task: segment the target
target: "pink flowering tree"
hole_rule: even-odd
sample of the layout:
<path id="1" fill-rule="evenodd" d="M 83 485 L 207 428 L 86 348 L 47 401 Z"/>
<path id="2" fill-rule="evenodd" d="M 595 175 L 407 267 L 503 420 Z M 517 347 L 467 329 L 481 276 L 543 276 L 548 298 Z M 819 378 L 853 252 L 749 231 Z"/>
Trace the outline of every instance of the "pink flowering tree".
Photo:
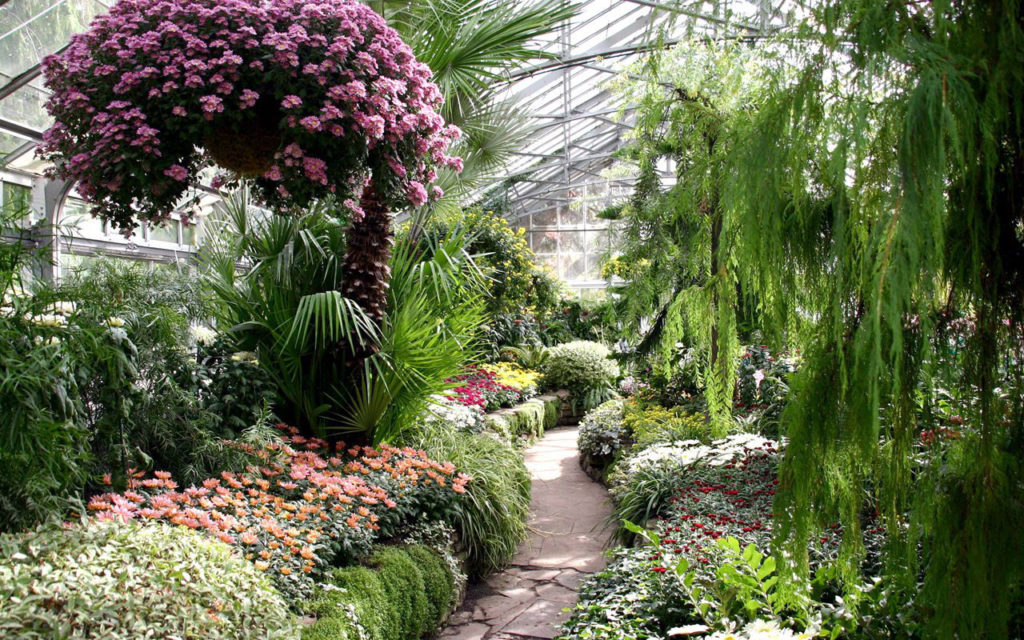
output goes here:
<path id="1" fill-rule="evenodd" d="M 436 113 L 442 97 L 428 70 L 377 13 L 351 0 L 119 0 L 108 14 L 96 18 L 87 32 L 74 36 L 65 52 L 44 59 L 45 84 L 54 92 L 47 105 L 56 122 L 45 134 L 41 155 L 54 163 L 54 175 L 76 181 L 79 193 L 94 206 L 96 214 L 128 233 L 142 220 L 161 224 L 179 207 L 204 168 L 216 164 L 228 169 L 227 179 L 252 178 L 258 195 L 272 207 L 304 206 L 314 199 L 333 197 L 351 211 L 345 294 L 359 302 L 370 316 L 380 320 L 384 310 L 390 245 L 390 211 L 396 207 L 419 206 L 442 194 L 432 184 L 438 165 L 461 169 L 461 160 L 447 155 L 448 144 L 459 134 Z"/>

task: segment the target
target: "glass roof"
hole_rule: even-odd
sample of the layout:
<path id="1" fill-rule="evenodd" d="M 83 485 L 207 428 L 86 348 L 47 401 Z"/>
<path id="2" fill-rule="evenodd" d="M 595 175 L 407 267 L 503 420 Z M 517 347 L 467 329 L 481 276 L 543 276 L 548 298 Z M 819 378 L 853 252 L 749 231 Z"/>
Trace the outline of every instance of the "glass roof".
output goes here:
<path id="1" fill-rule="evenodd" d="M 43 107 L 47 96 L 40 77 L 40 62 L 42 58 L 65 47 L 71 35 L 85 29 L 93 17 L 107 10 L 112 0 L 2 0 L 0 4 L 0 167 L 11 167 L 19 158 L 28 154 L 34 149 L 31 144 L 48 127 L 50 120 Z"/>
<path id="2" fill-rule="evenodd" d="M 505 88 L 505 97 L 519 101 L 533 120 L 533 132 L 497 180 L 507 179 L 512 218 L 569 204 L 591 187 L 603 184 L 611 190 L 612 183 L 622 187 L 632 182 L 630 174 L 610 176 L 606 170 L 613 164 L 612 154 L 624 144 L 624 133 L 631 128 L 630 108 L 611 95 L 604 85 L 647 51 L 659 46 L 667 46 L 691 36 L 727 37 L 755 33 L 767 33 L 786 24 L 797 3 L 787 0 L 587 0 L 581 3 L 581 12 L 543 47 L 557 57 L 514 74 Z"/>

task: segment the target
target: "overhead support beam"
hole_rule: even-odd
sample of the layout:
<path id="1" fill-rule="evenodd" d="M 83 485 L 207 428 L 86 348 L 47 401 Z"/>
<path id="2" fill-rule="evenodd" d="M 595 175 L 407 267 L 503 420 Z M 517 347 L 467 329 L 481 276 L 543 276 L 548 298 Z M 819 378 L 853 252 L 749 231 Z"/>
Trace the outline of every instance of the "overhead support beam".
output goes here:
<path id="1" fill-rule="evenodd" d="M 38 144 L 36 141 L 27 141 L 10 152 L 4 157 L 0 159 L 0 168 L 3 168 L 10 164 L 27 153 L 33 150 Z"/>
<path id="2" fill-rule="evenodd" d="M 4 118 L 0 118 L 0 130 L 9 133 L 31 140 L 38 142 L 42 142 L 42 132 L 18 123 L 8 120 Z"/>
<path id="3" fill-rule="evenodd" d="M 651 0 L 624 0 L 627 2 L 652 8 L 658 10 L 685 16 L 715 24 L 725 26 L 738 27 L 750 31 L 760 31 L 757 26 L 721 18 L 696 11 L 690 10 L 677 6 L 669 5 Z"/>
<path id="4" fill-rule="evenodd" d="M 13 78 L 0 88 L 0 100 L 4 99 L 30 83 L 41 75 L 42 71 L 41 62 L 35 64 Z M 63 53 L 71 44 L 66 44 L 55 52 L 57 54 Z"/>

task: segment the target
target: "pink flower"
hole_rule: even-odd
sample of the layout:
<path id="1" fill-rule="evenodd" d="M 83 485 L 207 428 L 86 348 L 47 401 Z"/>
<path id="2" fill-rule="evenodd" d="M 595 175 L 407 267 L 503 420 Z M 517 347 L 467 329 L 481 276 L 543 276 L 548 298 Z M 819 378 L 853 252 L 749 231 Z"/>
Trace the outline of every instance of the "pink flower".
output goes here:
<path id="1" fill-rule="evenodd" d="M 408 186 L 406 193 L 409 200 L 414 206 L 422 206 L 427 200 L 427 193 L 425 187 L 419 182 L 415 181 L 411 181 Z"/>
<path id="2" fill-rule="evenodd" d="M 306 129 L 312 132 L 319 131 L 321 128 L 322 124 L 320 120 L 317 116 L 309 116 L 302 118 L 299 122 L 299 124 Z"/>
<path id="3" fill-rule="evenodd" d="M 281 104 L 282 108 L 287 109 L 294 109 L 300 107 L 303 103 L 302 99 L 298 96 L 294 95 L 288 95 L 282 100 Z"/>
<path id="4" fill-rule="evenodd" d="M 244 89 L 240 97 L 240 107 L 243 109 L 254 107 L 261 94 L 250 89 Z"/>
<path id="5" fill-rule="evenodd" d="M 219 96 L 211 95 L 207 95 L 200 98 L 200 102 L 202 106 L 202 111 L 212 117 L 212 114 L 219 113 L 224 111 L 223 101 Z"/>
<path id="6" fill-rule="evenodd" d="M 180 165 L 175 164 L 163 171 L 164 175 L 168 176 L 179 182 L 183 182 L 187 180 L 188 176 L 188 171 Z"/>

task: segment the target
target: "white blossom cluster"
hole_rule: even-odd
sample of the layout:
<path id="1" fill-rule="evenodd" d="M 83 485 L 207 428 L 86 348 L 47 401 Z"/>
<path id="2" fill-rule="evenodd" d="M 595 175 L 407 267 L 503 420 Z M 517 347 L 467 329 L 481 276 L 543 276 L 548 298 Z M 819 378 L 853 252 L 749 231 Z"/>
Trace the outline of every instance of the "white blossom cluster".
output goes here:
<path id="1" fill-rule="evenodd" d="M 425 425 L 443 425 L 461 431 L 478 432 L 484 428 L 484 411 L 478 407 L 463 405 L 444 395 L 432 395 L 430 405 L 420 418 Z"/>
<path id="2" fill-rule="evenodd" d="M 798 632 L 782 627 L 774 620 L 764 620 L 758 619 L 747 624 L 741 630 L 716 632 L 710 635 L 700 635 L 708 629 L 702 625 L 694 625 L 669 630 L 669 638 L 682 638 L 687 637 L 700 638 L 704 640 L 809 640 L 815 636 L 810 632 Z"/>
<path id="3" fill-rule="evenodd" d="M 711 466 L 720 466 L 734 461 L 744 456 L 747 451 L 768 446 L 775 449 L 779 444 L 774 441 L 755 434 L 742 433 L 731 435 L 723 439 L 717 440 L 710 445 L 705 445 L 696 440 L 688 440 L 653 446 L 643 450 L 624 461 L 626 474 L 630 475 L 655 467 L 679 469 L 689 466 L 697 462 Z"/>

